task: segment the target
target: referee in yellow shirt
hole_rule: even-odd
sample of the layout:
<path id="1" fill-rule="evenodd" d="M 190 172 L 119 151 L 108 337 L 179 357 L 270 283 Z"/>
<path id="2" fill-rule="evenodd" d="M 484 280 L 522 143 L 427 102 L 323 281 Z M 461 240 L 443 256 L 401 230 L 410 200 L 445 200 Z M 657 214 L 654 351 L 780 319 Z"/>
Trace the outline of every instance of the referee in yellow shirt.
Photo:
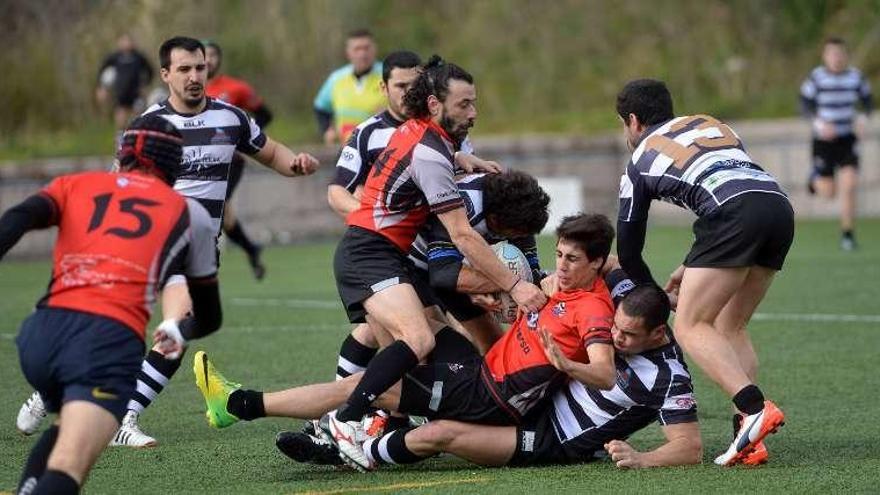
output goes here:
<path id="1" fill-rule="evenodd" d="M 314 100 L 314 110 L 324 142 L 331 145 L 346 142 L 350 134 L 356 126 L 382 109 L 386 102 L 380 88 L 382 77 L 382 64 L 376 60 L 377 52 L 375 40 L 371 32 L 364 29 L 350 32 L 346 40 L 346 57 L 350 63 L 331 73 L 322 86 Z"/>

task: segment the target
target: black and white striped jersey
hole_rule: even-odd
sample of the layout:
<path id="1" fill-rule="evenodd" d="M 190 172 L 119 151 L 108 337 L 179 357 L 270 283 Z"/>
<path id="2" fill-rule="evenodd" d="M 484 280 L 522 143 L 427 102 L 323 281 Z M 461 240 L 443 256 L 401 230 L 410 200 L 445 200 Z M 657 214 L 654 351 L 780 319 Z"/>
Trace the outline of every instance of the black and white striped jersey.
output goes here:
<path id="1" fill-rule="evenodd" d="M 368 173 L 376 159 L 387 146 L 392 134 L 403 123 L 391 115 L 390 111 L 386 110 L 360 123 L 352 133 L 348 141 L 341 150 L 336 163 L 335 173 L 332 183 L 343 187 L 353 194 L 358 186 L 362 186 L 366 181 Z M 468 137 L 460 145 L 460 151 L 464 153 L 474 153 Z"/>
<path id="2" fill-rule="evenodd" d="M 619 197 L 620 201 L 618 221 L 635 222 L 646 221 L 651 201 L 655 199 L 666 201 L 691 210 L 699 216 L 703 216 L 734 197 L 751 192 L 770 193 L 785 196 L 775 179 L 756 164 L 746 152 L 740 139 L 729 126 L 708 115 L 678 117 L 649 129 L 634 151 L 621 180 Z"/>
<path id="3" fill-rule="evenodd" d="M 697 421 L 696 406 L 691 379 L 681 350 L 674 341 L 662 346 L 636 355 L 614 354 L 618 380 L 611 391 L 593 390 L 572 379 L 567 386 L 553 395 L 550 421 L 561 444 L 576 439 L 577 445 L 598 449 L 608 440 L 625 438 L 656 420 L 662 425 L 691 422 Z M 616 307 L 635 286 L 622 269 L 615 269 L 604 277 Z"/>
<path id="4" fill-rule="evenodd" d="M 856 116 L 857 105 L 861 104 L 864 113 L 870 113 L 872 109 L 872 97 L 870 85 L 863 75 L 858 69 L 851 67 L 839 73 L 832 72 L 824 66 L 819 66 L 811 71 L 809 75 L 803 82 L 800 89 L 801 105 L 804 114 L 810 118 L 817 118 L 830 123 L 834 125 L 837 137 L 845 137 L 853 134 L 853 123 Z M 815 125 L 812 132 L 816 133 Z"/>
<path id="5" fill-rule="evenodd" d="M 158 114 L 172 123 L 183 135 L 183 158 L 176 175 L 174 189 L 184 196 L 197 200 L 210 214 L 216 233 L 220 233 L 224 205 L 227 192 L 229 169 L 236 150 L 253 156 L 266 144 L 266 137 L 253 120 L 243 110 L 222 101 L 208 98 L 203 112 L 190 115 L 176 112 L 171 106 L 167 99 L 148 108 L 143 115 Z"/>
<path id="6" fill-rule="evenodd" d="M 553 395 L 552 422 L 557 438 L 563 443 L 586 434 L 601 435 L 602 439 L 623 439 L 654 421 L 664 425 L 697 421 L 696 406 L 691 379 L 680 348 L 673 342 L 660 347 L 635 355 L 616 354 L 617 381 L 613 390 L 605 391 L 591 389 L 576 381 L 570 381 L 567 387 Z"/>

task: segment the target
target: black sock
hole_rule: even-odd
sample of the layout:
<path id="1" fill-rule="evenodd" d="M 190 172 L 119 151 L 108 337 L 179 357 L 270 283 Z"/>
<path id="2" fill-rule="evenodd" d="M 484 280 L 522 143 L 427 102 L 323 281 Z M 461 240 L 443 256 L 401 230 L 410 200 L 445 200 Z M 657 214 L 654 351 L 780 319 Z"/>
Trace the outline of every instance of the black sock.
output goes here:
<path id="1" fill-rule="evenodd" d="M 387 419 L 385 427 L 385 431 L 390 433 L 390 432 L 398 430 L 405 428 L 409 428 L 410 424 L 409 417 L 407 416 L 396 416 L 391 415 Z"/>
<path id="2" fill-rule="evenodd" d="M 759 413 L 763 409 L 765 399 L 760 389 L 755 385 L 748 385 L 739 391 L 733 398 L 733 402 L 737 409 L 747 415 L 751 415 Z"/>
<path id="3" fill-rule="evenodd" d="M 260 418 L 265 417 L 265 411 L 262 392 L 250 390 L 239 389 L 231 393 L 226 404 L 227 411 L 240 419 L 249 421 Z"/>
<path id="4" fill-rule="evenodd" d="M 364 451 L 377 463 L 382 464 L 409 464 L 421 461 L 427 458 L 417 455 L 408 449 L 405 442 L 405 435 L 414 428 L 404 428 L 385 434 L 378 438 L 368 440 L 363 446 Z M 384 443 L 384 452 L 379 446 Z"/>
<path id="5" fill-rule="evenodd" d="M 170 379 L 181 366 L 183 355 L 179 358 L 174 360 L 167 359 L 161 353 L 151 350 L 142 364 L 142 368 L 137 377 L 137 389 L 128 404 L 128 409 L 139 413 L 149 406 L 162 391 Z"/>
<path id="6" fill-rule="evenodd" d="M 367 346 L 361 343 L 350 334 L 341 345 L 338 358 L 338 362 L 336 374 L 336 379 L 339 380 L 356 373 L 365 371 L 370 361 L 376 354 L 379 350 Z"/>
<path id="7" fill-rule="evenodd" d="M 259 249 L 256 244 L 254 244 L 244 231 L 240 221 L 236 220 L 235 223 L 226 233 L 230 240 L 242 248 L 250 258 L 256 258 L 259 253 Z"/>
<path id="8" fill-rule="evenodd" d="M 842 237 L 849 239 L 852 239 L 854 235 L 852 228 L 847 230 L 843 230 L 842 233 Z"/>
<path id="9" fill-rule="evenodd" d="M 78 484 L 74 479 L 64 472 L 53 470 L 48 470 L 43 474 L 31 495 L 74 495 L 78 494 L 80 488 Z"/>
<path id="10" fill-rule="evenodd" d="M 44 432 L 32 449 L 26 462 L 16 493 L 30 493 L 34 488 L 40 478 L 45 472 L 48 458 L 54 446 L 58 436 L 59 429 L 57 425 L 53 425 Z"/>
<path id="11" fill-rule="evenodd" d="M 367 411 L 373 401 L 403 377 L 405 373 L 418 365 L 419 358 L 405 342 L 397 340 L 373 358 L 360 381 L 344 406 L 338 410 L 336 417 L 341 421 L 353 421 L 360 420 Z"/>

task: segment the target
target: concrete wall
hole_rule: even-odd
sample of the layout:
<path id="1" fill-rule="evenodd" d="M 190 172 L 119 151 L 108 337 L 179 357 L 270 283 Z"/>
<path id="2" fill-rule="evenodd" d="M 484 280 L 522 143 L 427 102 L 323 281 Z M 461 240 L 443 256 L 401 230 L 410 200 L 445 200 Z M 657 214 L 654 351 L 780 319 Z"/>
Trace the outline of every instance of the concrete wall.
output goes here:
<path id="1" fill-rule="evenodd" d="M 599 211 L 611 215 L 616 213 L 619 178 L 629 156 L 619 135 L 615 133 L 596 137 L 557 136 L 478 137 L 474 139 L 479 155 L 528 172 L 538 177 L 566 179 L 580 183 L 583 208 L 587 211 Z M 335 150 L 317 148 L 309 150 L 321 158 L 323 169 L 314 177 L 293 179 L 282 178 L 257 164 L 248 167 L 233 202 L 237 212 L 255 238 L 264 243 L 286 243 L 308 241 L 337 235 L 343 228 L 342 221 L 326 205 L 326 185 L 331 179 Z M 732 126 L 742 138 L 748 151 L 758 163 L 776 176 L 790 195 L 799 218 L 835 217 L 838 204 L 811 197 L 806 192 L 805 185 L 810 164 L 809 131 L 807 124 L 800 120 L 733 122 Z M 0 210 L 5 210 L 23 199 L 56 175 L 84 170 L 107 168 L 110 162 L 108 157 L 57 159 L 0 166 Z M 862 161 L 859 209 L 862 216 L 880 216 L 880 125 L 875 124 L 861 146 Z M 52 232 L 28 234 L 9 255 L 20 257 L 40 257 L 51 252 Z M 686 223 L 693 217 L 691 213 L 660 203 L 652 207 L 652 221 Z"/>

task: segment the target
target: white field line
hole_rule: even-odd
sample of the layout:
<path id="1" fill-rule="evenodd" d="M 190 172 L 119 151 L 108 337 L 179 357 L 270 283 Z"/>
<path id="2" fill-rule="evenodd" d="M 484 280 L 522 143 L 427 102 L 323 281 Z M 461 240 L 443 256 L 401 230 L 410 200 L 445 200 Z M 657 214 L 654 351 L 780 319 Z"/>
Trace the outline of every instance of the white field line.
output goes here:
<path id="1" fill-rule="evenodd" d="M 752 317 L 752 321 L 769 321 L 842 324 L 851 323 L 880 323 L 880 315 L 845 314 L 809 313 L 757 313 Z M 317 300 L 252 299 L 232 298 L 232 304 L 243 306 L 286 307 L 298 309 L 335 309 L 341 305 L 337 301 Z M 347 330 L 352 327 L 347 324 L 307 324 L 303 325 L 243 326 L 233 326 L 223 327 L 225 331 L 250 333 L 255 332 L 304 331 L 328 331 Z M 14 340 L 16 333 L 5 332 L 0 334 L 0 340 Z"/>
<path id="2" fill-rule="evenodd" d="M 757 313 L 751 319 L 755 321 L 788 321 L 834 323 L 880 323 L 880 315 L 813 313 Z M 300 309 L 342 309 L 341 301 L 335 300 L 285 299 L 271 298 L 233 298 L 231 301 L 233 305 L 246 306 L 285 307 Z"/>

